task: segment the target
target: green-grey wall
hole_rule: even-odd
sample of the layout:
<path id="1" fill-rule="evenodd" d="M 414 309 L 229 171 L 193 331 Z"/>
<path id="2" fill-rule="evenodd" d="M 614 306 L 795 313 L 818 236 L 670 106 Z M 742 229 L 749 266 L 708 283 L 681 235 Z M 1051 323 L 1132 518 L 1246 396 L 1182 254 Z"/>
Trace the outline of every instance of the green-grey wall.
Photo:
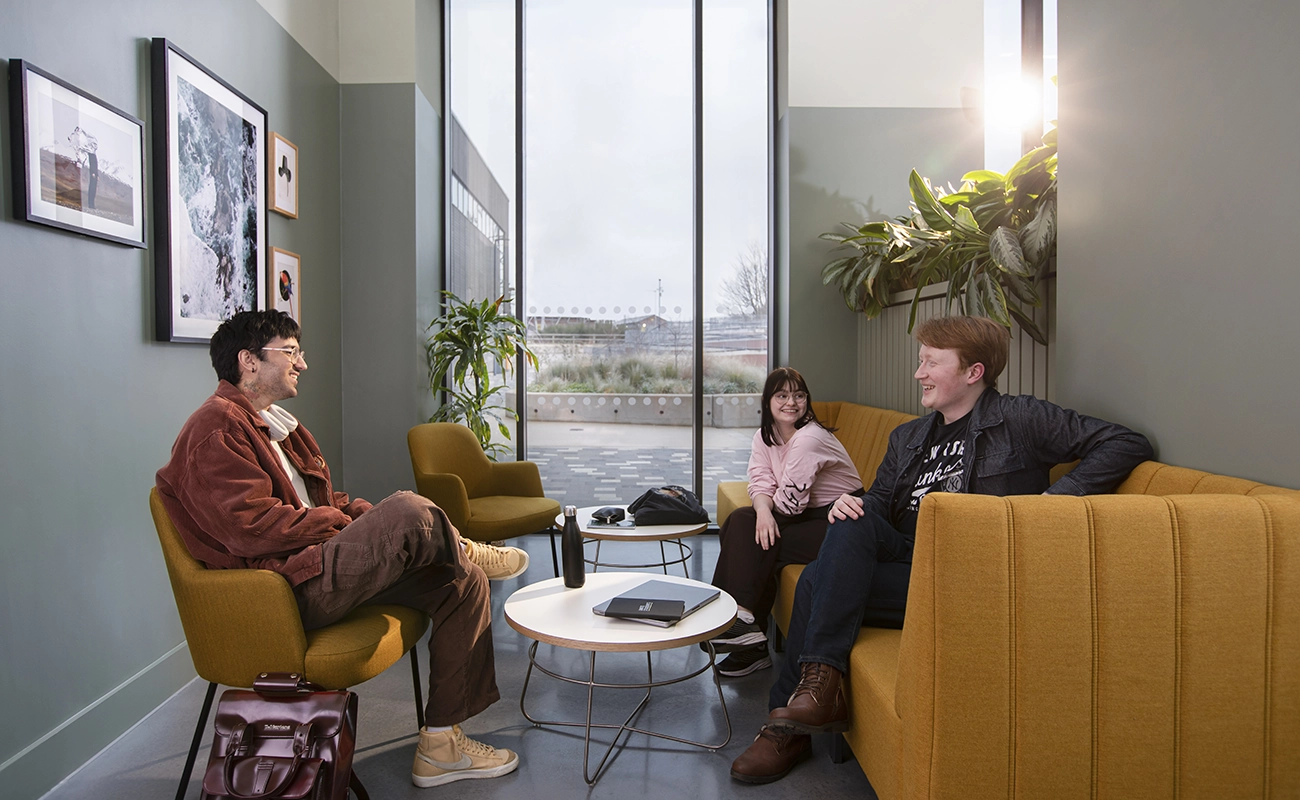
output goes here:
<path id="1" fill-rule="evenodd" d="M 838 108 L 789 107 L 784 126 L 788 136 L 788 249 L 789 267 L 787 291 L 788 340 L 783 362 L 802 371 L 819 399 L 858 400 L 858 318 L 847 308 L 835 287 L 822 286 L 820 270 L 834 256 L 832 244 L 818 239 L 819 233 L 840 230 L 840 223 L 888 218 L 906 213 L 909 203 L 908 176 L 913 167 L 937 183 L 958 182 L 963 173 L 982 167 L 983 141 L 981 126 L 970 121 L 959 108 Z"/>
<path id="2" fill-rule="evenodd" d="M 0 728 L 0 797 L 37 798 L 194 676 L 145 499 L 183 421 L 216 385 L 204 345 L 154 343 L 152 253 L 13 220 L 7 82 L 0 87 L 0 198 L 0 455 L 0 684 L 6 692 L 6 724 Z M 163 35 L 267 109 L 271 127 L 298 145 L 303 186 L 297 221 L 270 214 L 267 241 L 302 255 L 305 343 L 312 356 L 299 399 L 286 405 L 310 427 L 342 479 L 342 424 L 339 304 L 339 85 L 252 0 L 79 2 L 0 0 L 0 56 L 22 58 L 149 123 L 149 38 Z M 150 235 L 157 222 L 151 202 L 145 206 Z"/>
<path id="3" fill-rule="evenodd" d="M 1300 340 L 1300 264 L 1292 237 L 1295 211 L 1285 194 L 1300 181 L 1300 156 L 1294 143 L 1300 112 L 1293 100 L 1300 73 L 1300 6 L 1290 0 L 1261 0 L 1245 3 L 1105 0 L 1060 3 L 1060 164 L 1057 369 L 1059 402 L 1136 426 L 1152 437 L 1161 461 L 1300 488 L 1300 427 L 1292 421 L 1300 384 L 1296 353 Z"/>
<path id="4" fill-rule="evenodd" d="M 414 489 L 405 435 L 412 425 L 426 420 L 433 410 L 422 346 L 424 328 L 436 313 L 436 292 L 441 283 L 439 161 L 441 143 L 437 114 L 416 83 L 346 85 L 342 87 L 343 215 L 343 353 L 347 380 L 343 383 L 345 452 L 352 492 L 376 501 L 398 489 Z"/>

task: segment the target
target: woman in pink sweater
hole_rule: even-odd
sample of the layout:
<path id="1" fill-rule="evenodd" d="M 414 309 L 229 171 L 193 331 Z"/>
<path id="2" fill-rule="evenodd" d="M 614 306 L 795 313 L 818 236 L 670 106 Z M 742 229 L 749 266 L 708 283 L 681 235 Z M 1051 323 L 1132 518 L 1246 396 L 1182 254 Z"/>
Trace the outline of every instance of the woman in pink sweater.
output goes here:
<path id="1" fill-rule="evenodd" d="M 730 654 L 719 665 L 720 675 L 739 676 L 772 666 L 764 631 L 775 596 L 776 576 L 786 564 L 806 564 L 816 558 L 828 525 L 827 509 L 842 494 L 861 491 L 863 484 L 844 447 L 816 417 L 805 379 L 793 368 L 781 367 L 769 374 L 763 391 L 761 428 L 754 435 L 748 469 L 748 490 L 753 507 L 737 509 L 725 521 L 720 531 L 721 548 L 712 583 L 732 595 L 738 603 L 738 619 L 731 629 L 711 641 L 718 652 Z"/>

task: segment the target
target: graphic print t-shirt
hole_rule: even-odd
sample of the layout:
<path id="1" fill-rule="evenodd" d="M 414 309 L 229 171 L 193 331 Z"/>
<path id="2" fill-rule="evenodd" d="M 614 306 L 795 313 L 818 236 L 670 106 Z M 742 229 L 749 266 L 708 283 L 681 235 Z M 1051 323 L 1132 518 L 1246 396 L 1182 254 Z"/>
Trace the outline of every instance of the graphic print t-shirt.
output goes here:
<path id="1" fill-rule="evenodd" d="M 910 496 L 901 518 L 899 530 L 910 535 L 915 535 L 917 513 L 921 500 L 929 491 L 961 492 L 966 458 L 964 448 L 970 413 L 958 420 L 947 424 L 936 424 L 927 439 L 918 469 L 914 469 L 914 476 L 910 481 Z"/>

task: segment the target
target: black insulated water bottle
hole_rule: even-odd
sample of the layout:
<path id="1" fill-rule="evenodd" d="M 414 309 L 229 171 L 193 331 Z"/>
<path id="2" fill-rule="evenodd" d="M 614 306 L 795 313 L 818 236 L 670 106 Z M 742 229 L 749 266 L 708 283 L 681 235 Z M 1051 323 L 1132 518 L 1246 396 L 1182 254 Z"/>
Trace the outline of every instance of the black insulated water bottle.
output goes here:
<path id="1" fill-rule="evenodd" d="M 585 568 L 582 537 L 578 527 L 576 516 L 576 506 L 569 505 L 564 507 L 564 522 L 561 539 L 563 574 L 565 586 L 569 588 L 579 588 L 583 586 L 585 581 Z"/>

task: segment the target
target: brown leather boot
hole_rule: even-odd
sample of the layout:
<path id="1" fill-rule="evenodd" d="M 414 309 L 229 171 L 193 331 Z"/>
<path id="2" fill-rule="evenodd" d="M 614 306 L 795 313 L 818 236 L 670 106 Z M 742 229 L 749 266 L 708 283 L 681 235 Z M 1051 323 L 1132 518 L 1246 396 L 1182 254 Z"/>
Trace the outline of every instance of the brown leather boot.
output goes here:
<path id="1" fill-rule="evenodd" d="M 732 763 L 731 778 L 753 784 L 769 783 L 783 778 L 796 764 L 805 759 L 811 754 L 811 737 L 806 734 L 800 734 L 785 726 L 769 724 L 763 726 L 752 744 Z"/>
<path id="2" fill-rule="evenodd" d="M 802 733 L 844 732 L 849 729 L 849 712 L 842 688 L 842 675 L 839 670 L 825 664 L 808 662 L 801 665 L 802 672 L 800 681 L 785 707 L 773 710 L 769 716 L 770 722 L 789 726 Z"/>

